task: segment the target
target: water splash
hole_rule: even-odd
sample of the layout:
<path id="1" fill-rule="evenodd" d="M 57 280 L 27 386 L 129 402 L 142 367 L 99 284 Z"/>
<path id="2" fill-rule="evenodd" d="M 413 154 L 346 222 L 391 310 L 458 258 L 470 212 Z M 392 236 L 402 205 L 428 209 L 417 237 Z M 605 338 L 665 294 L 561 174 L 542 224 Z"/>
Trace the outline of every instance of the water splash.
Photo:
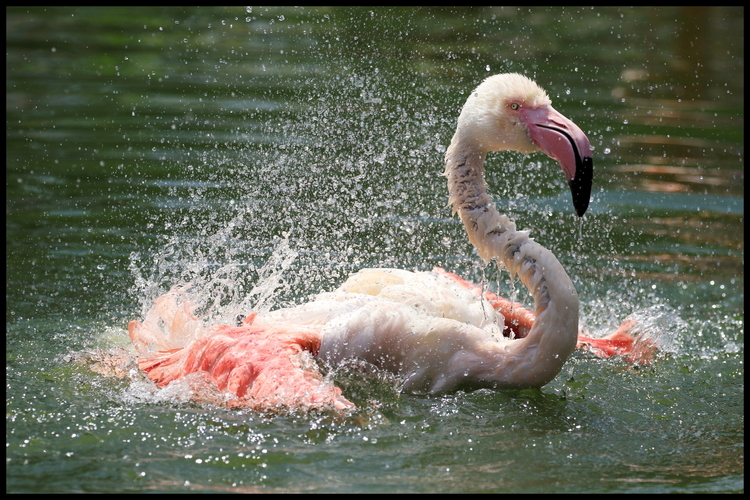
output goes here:
<path id="1" fill-rule="evenodd" d="M 656 304 L 647 308 L 638 310 L 629 315 L 624 321 L 635 320 L 635 326 L 631 329 L 631 333 L 636 339 L 633 351 L 637 354 L 642 348 L 650 343 L 657 345 L 659 355 L 675 354 L 679 352 L 682 344 L 682 339 L 688 330 L 688 324 L 679 317 L 678 313 L 671 306 L 664 304 Z"/>
<path id="2" fill-rule="evenodd" d="M 276 290 L 282 286 L 282 274 L 289 269 L 292 264 L 297 258 L 299 253 L 290 246 L 288 234 L 278 244 L 269 259 L 258 272 L 259 276 L 259 280 L 253 288 L 248 294 L 238 305 L 236 311 L 230 311 L 230 314 L 235 313 L 240 314 L 244 311 L 252 310 L 261 314 L 270 311 L 275 302 L 274 298 Z"/>
<path id="3" fill-rule="evenodd" d="M 135 282 L 130 292 L 141 301 L 142 317 L 147 313 L 156 298 L 176 287 L 182 291 L 181 297 L 195 305 L 192 309 L 195 315 L 202 318 L 206 326 L 221 324 L 234 324 L 238 316 L 244 317 L 252 311 L 266 312 L 272 309 L 276 303 L 279 289 L 284 283 L 282 276 L 298 258 L 298 252 L 291 247 L 288 232 L 275 241 L 275 247 L 263 265 L 256 264 L 258 258 L 249 253 L 248 244 L 234 238 L 233 233 L 241 224 L 243 216 L 239 215 L 226 226 L 213 235 L 188 238 L 174 236 L 149 260 L 137 252 L 130 255 L 130 269 Z"/>

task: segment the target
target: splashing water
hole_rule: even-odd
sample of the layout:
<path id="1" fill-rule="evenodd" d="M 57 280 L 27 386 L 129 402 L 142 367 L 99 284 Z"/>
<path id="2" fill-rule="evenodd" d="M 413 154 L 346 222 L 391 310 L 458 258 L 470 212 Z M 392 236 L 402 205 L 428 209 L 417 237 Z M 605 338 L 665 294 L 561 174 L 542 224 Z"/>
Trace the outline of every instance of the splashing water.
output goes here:
<path id="1" fill-rule="evenodd" d="M 636 339 L 633 350 L 636 356 L 647 344 L 654 344 L 659 346 L 658 355 L 663 356 L 678 354 L 680 350 L 681 340 L 688 330 L 688 324 L 682 320 L 673 308 L 665 304 L 656 304 L 650 307 L 636 311 L 626 317 L 624 321 L 633 320 L 635 325 L 630 332 Z"/>
<path id="2" fill-rule="evenodd" d="M 258 267 L 246 261 L 240 249 L 226 250 L 230 260 L 223 262 L 212 262 L 209 258 L 218 247 L 227 248 L 232 228 L 227 228 L 205 239 L 209 244 L 205 251 L 199 241 L 192 248 L 187 242 L 175 238 L 153 258 L 154 266 L 148 275 L 141 269 L 147 266 L 139 253 L 132 253 L 130 266 L 135 284 L 131 291 L 142 298 L 143 317 L 152 306 L 155 299 L 164 294 L 164 290 L 179 290 L 180 302 L 190 303 L 191 313 L 202 320 L 204 328 L 224 324 L 234 324 L 252 312 L 263 313 L 270 311 L 276 304 L 279 289 L 283 286 L 282 274 L 288 270 L 298 256 L 298 252 L 290 247 L 288 233 L 276 242 L 276 247 L 263 265 Z M 252 287 L 246 292 L 249 275 L 258 277 Z"/>

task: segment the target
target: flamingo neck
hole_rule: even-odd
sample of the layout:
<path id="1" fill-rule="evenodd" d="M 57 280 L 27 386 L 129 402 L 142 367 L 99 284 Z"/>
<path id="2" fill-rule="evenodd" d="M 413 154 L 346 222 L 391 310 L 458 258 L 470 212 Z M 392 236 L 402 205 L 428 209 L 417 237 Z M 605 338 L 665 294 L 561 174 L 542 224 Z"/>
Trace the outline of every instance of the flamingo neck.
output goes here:
<path id="1" fill-rule="evenodd" d="M 476 248 L 480 256 L 485 262 L 489 262 L 492 258 L 499 257 L 488 244 L 488 236 L 495 233 L 499 234 L 506 231 L 516 231 L 515 223 L 506 216 L 498 213 L 487 192 L 487 185 L 484 178 L 484 164 L 486 153 L 477 148 L 463 146 L 455 139 L 446 153 L 446 169 L 444 173 L 448 180 L 449 202 L 452 207 L 453 214 L 458 214 L 466 229 L 469 240 Z"/>
<path id="2" fill-rule="evenodd" d="M 497 367 L 498 373 L 493 376 L 504 382 L 513 383 L 517 380 L 543 384 L 553 379 L 575 347 L 577 341 L 579 304 L 576 291 L 563 267 L 552 253 L 529 237 L 527 231 L 517 231 L 514 222 L 497 211 L 488 194 L 484 174 L 485 153 L 480 147 L 464 144 L 458 132 L 446 153 L 446 166 L 445 175 L 448 179 L 449 199 L 453 212 L 458 214 L 464 225 L 469 239 L 485 262 L 495 258 L 508 269 L 511 277 L 518 275 L 534 298 L 536 318 L 527 337 L 516 341 L 511 349 L 510 363 L 504 363 Z"/>

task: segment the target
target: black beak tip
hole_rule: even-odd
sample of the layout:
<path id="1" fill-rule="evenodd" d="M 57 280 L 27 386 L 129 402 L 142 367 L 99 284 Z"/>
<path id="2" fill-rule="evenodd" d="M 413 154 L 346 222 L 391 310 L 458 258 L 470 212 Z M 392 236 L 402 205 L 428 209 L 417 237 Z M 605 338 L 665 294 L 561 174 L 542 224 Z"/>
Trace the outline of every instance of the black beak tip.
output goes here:
<path id="1" fill-rule="evenodd" d="M 576 169 L 576 175 L 573 180 L 569 181 L 573 202 L 574 208 L 578 216 L 582 217 L 585 213 L 588 207 L 590 199 L 593 179 L 593 159 L 590 157 L 584 157 Z"/>

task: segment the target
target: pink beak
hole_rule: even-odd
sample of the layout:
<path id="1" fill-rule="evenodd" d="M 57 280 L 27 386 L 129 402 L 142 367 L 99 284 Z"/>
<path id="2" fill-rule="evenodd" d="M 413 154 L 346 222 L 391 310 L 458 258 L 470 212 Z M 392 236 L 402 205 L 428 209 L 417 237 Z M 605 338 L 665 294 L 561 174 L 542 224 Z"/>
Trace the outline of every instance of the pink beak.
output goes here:
<path id="1" fill-rule="evenodd" d="M 593 160 L 589 140 L 580 128 L 549 105 L 521 109 L 521 115 L 526 124 L 532 139 L 541 150 L 553 159 L 558 161 L 569 183 L 573 199 L 574 207 L 578 216 L 583 216 L 589 204 L 593 177 Z"/>

